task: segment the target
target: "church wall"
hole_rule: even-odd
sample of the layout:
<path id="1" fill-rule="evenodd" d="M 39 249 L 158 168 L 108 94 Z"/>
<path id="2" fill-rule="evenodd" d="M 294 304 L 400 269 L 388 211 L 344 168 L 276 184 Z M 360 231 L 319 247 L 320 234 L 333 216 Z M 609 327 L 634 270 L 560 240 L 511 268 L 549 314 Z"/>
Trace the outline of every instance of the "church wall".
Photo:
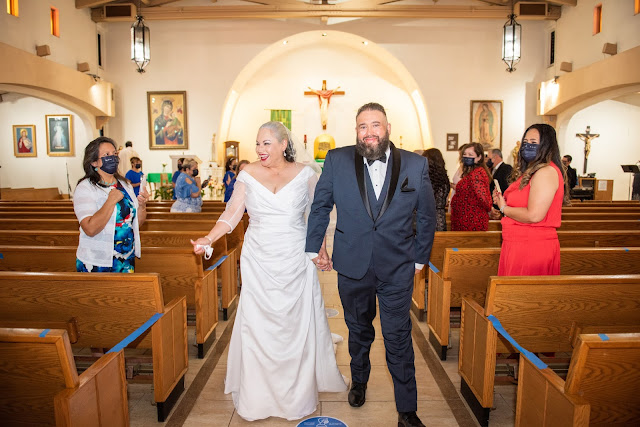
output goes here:
<path id="1" fill-rule="evenodd" d="M 3 95 L 3 100 L 0 104 L 0 138 L 3 142 L 0 146 L 0 153 L 1 165 L 0 186 L 17 188 L 30 187 L 41 188 L 58 187 L 62 193 L 67 193 L 66 163 L 69 169 L 70 183 L 73 190 L 78 179 L 83 176 L 82 163 L 84 148 L 89 140 L 93 139 L 78 116 L 65 108 L 47 101 L 12 93 Z M 47 144 L 45 116 L 54 114 L 72 114 L 75 148 L 75 157 L 51 157 L 47 155 Z M 37 157 L 15 157 L 13 147 L 12 125 L 36 125 L 36 139 Z"/>
<path id="2" fill-rule="evenodd" d="M 64 65 L 76 70 L 77 63 L 87 62 L 90 66 L 90 72 L 98 75 L 97 60 L 97 25 L 90 18 L 90 9 L 76 9 L 74 0 L 20 0 L 19 5 L 19 16 L 17 17 L 7 14 L 4 3 L 0 15 L 0 41 L 34 54 L 36 45 L 50 45 L 51 53 L 47 59 Z M 60 38 L 50 34 L 50 10 L 52 6 L 59 10 Z"/>
<path id="3" fill-rule="evenodd" d="M 341 145 L 351 144 L 354 139 L 354 113 L 360 105 L 370 100 L 381 99 L 388 109 L 395 102 L 403 108 L 401 113 L 392 117 L 392 138 L 397 144 L 402 134 L 404 148 L 412 149 L 433 144 L 444 152 L 450 174 L 456 169 L 457 152 L 445 152 L 446 133 L 458 133 L 460 145 L 470 141 L 470 100 L 504 100 L 503 149 L 508 153 L 520 138 L 525 125 L 538 120 L 535 114 L 535 83 L 544 75 L 542 32 L 545 24 L 536 20 L 523 22 L 523 58 L 515 73 L 507 73 L 500 58 L 503 21 L 453 20 L 416 21 L 378 20 L 374 24 L 357 21 L 327 27 L 318 25 L 314 20 L 282 23 L 271 21 L 191 21 L 185 22 L 149 21 L 152 38 L 152 59 L 144 74 L 139 75 L 128 57 L 129 42 L 128 23 L 112 23 L 106 28 L 107 52 L 106 79 L 115 83 L 117 117 L 109 122 L 107 132 L 119 141 L 132 140 L 136 149 L 144 157 L 146 170 L 160 170 L 159 164 L 181 151 L 148 150 L 146 91 L 187 90 L 190 153 L 197 153 L 202 160 L 210 159 L 212 134 L 218 132 L 225 100 L 236 77 L 249 61 L 270 45 L 298 32 L 327 29 L 360 35 L 387 50 L 406 66 L 424 95 L 433 141 L 420 141 L 415 108 L 410 107 L 409 94 L 394 93 L 394 75 L 382 65 L 360 55 L 342 53 L 334 47 L 325 55 L 319 45 L 294 54 L 291 58 L 269 64 L 257 74 L 240 97 L 228 139 L 241 140 L 241 157 L 255 159 L 253 148 L 258 125 L 268 119 L 268 108 L 293 109 L 294 131 L 300 139 L 307 133 L 310 144 L 320 128 L 317 98 L 302 95 L 307 86 L 318 87 L 325 78 L 330 89 L 340 85 L 347 95 L 333 98 L 329 109 L 329 131 Z M 305 129 L 297 128 L 295 123 L 304 123 Z"/>
<path id="4" fill-rule="evenodd" d="M 556 22 L 548 22 L 547 27 L 546 41 L 548 44 L 548 32 L 555 28 L 556 32 L 556 46 L 555 67 L 550 67 L 547 72 L 546 79 L 551 79 L 556 75 L 564 74 L 560 69 L 560 62 L 572 62 L 574 71 L 599 61 L 608 56 L 602 53 L 603 43 L 617 43 L 618 53 L 640 45 L 640 14 L 634 15 L 634 0 L 580 0 L 575 7 L 567 6 L 562 6 L 562 17 Z M 602 4 L 602 32 L 593 35 L 593 9 L 598 4 Z"/>
<path id="5" fill-rule="evenodd" d="M 588 173 L 595 172 L 597 178 L 614 180 L 613 200 L 627 200 L 629 196 L 629 174 L 623 172 L 620 165 L 625 164 L 634 164 L 640 160 L 640 146 L 637 142 L 640 134 L 640 107 L 612 100 L 608 100 L 591 106 L 580 111 L 573 116 L 567 125 L 566 140 L 560 141 L 561 155 L 570 154 L 573 158 L 572 165 L 577 171 L 579 176 L 583 174 L 584 150 L 584 142 L 575 136 L 578 133 L 585 133 L 586 126 L 591 126 L 590 133 L 601 135 L 592 141 L 590 153 L 588 157 Z"/>

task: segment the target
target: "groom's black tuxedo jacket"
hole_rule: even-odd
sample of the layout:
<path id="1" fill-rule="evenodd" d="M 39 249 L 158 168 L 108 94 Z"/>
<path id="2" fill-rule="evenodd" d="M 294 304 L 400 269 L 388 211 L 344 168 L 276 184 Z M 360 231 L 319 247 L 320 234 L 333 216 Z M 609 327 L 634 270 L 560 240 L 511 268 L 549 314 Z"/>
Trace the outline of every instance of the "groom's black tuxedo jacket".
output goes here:
<path id="1" fill-rule="evenodd" d="M 392 282 L 399 279 L 404 280 L 413 276 L 414 263 L 428 264 L 435 230 L 435 203 L 426 158 L 397 148 L 391 143 L 391 152 L 384 185 L 378 201 L 375 197 L 367 169 L 362 158 L 355 150 L 355 145 L 328 151 L 322 174 L 317 185 L 308 223 L 306 252 L 319 252 L 329 221 L 329 215 L 335 203 L 337 211 L 337 221 L 333 245 L 333 266 L 340 274 L 356 280 L 364 276 L 370 265 L 374 266 L 376 275 L 381 281 Z M 416 212 L 416 231 L 414 236 L 412 221 Z"/>

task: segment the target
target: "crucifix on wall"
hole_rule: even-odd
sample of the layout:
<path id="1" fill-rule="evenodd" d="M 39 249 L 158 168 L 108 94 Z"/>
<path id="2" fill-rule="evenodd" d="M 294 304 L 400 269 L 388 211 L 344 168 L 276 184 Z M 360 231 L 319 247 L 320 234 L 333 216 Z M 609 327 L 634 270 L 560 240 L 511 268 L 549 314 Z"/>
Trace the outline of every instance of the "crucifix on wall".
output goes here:
<path id="1" fill-rule="evenodd" d="M 303 95 L 317 95 L 320 107 L 321 121 L 323 130 L 326 130 L 328 111 L 328 106 L 330 102 L 330 98 L 334 95 L 343 95 L 346 93 L 343 91 L 339 91 L 340 86 L 331 90 L 327 90 L 326 85 L 326 80 L 323 80 L 322 85 L 322 89 L 318 90 L 313 89 L 309 87 L 309 91 L 305 91 Z"/>
<path id="2" fill-rule="evenodd" d="M 584 153 L 585 155 L 584 159 L 583 174 L 586 174 L 587 168 L 588 155 L 589 155 L 591 148 L 591 141 L 596 138 L 600 136 L 599 134 L 590 134 L 590 126 L 586 126 L 586 132 L 581 134 L 579 133 L 575 135 L 585 143 Z"/>

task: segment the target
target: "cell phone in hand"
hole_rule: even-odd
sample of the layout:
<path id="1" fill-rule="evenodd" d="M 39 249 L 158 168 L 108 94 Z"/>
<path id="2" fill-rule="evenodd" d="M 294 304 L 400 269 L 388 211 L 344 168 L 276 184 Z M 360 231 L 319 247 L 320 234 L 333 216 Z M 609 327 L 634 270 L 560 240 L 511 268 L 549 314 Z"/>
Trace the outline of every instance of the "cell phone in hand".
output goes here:
<path id="1" fill-rule="evenodd" d="M 498 183 L 497 179 L 492 180 L 494 181 L 495 188 L 500 194 L 502 193 L 501 190 L 499 183 Z"/>

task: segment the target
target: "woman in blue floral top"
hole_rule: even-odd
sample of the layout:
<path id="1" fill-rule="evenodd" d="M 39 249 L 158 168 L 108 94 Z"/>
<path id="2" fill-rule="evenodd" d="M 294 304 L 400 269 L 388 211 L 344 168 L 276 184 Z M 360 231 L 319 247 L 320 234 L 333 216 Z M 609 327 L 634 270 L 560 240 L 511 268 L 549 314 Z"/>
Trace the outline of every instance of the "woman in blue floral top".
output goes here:
<path id="1" fill-rule="evenodd" d="M 83 162 L 85 175 L 79 182 L 74 193 L 74 210 L 80 224 L 80 236 L 75 269 L 79 272 L 106 272 L 133 273 L 135 268 L 135 257 L 140 257 L 140 241 L 139 226 L 146 220 L 146 202 L 148 195 L 144 189 L 136 198 L 130 182 L 118 174 L 117 169 L 119 159 L 116 153 L 116 144 L 111 138 L 99 137 L 87 145 Z"/>

